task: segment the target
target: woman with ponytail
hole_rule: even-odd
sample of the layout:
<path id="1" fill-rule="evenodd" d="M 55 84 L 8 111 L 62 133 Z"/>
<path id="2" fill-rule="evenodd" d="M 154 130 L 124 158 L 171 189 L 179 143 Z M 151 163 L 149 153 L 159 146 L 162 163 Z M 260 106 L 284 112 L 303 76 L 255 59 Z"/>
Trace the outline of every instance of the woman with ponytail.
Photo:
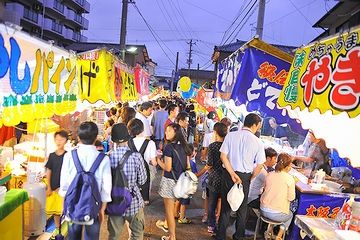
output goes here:
<path id="1" fill-rule="evenodd" d="M 158 164 L 163 170 L 163 175 L 160 184 L 159 190 L 159 194 L 164 200 L 166 220 L 164 222 L 159 220 L 156 224 L 157 226 L 167 232 L 169 232 L 169 236 L 164 236 L 160 239 L 167 240 L 176 240 L 175 227 L 175 213 L 174 206 L 176 198 L 175 197 L 173 191 L 177 180 L 183 172 L 190 168 L 189 157 L 192 153 L 191 149 L 186 141 L 179 125 L 175 123 L 172 123 L 166 127 L 165 134 L 165 145 L 163 153 L 164 161 L 158 159 Z"/>

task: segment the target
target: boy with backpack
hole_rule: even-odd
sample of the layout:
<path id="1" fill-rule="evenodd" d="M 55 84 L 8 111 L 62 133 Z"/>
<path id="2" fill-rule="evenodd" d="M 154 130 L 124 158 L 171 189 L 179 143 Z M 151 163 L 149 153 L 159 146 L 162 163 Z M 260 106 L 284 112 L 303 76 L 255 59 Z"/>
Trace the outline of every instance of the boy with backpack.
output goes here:
<path id="1" fill-rule="evenodd" d="M 143 240 L 145 222 L 144 217 L 144 202 L 140 192 L 139 186 L 144 185 L 147 180 L 147 172 L 144 163 L 144 161 L 140 153 L 134 152 L 128 147 L 128 142 L 131 137 L 125 124 L 119 123 L 113 126 L 111 134 L 112 140 L 115 144 L 114 150 L 110 153 L 110 160 L 112 169 L 113 181 L 112 197 L 113 201 L 108 204 L 107 212 L 109 216 L 108 221 L 109 240 L 118 240 L 120 237 L 126 220 L 130 225 L 131 233 L 130 240 Z"/>
<path id="2" fill-rule="evenodd" d="M 156 156 L 157 158 L 156 146 L 154 141 L 147 139 L 141 135 L 144 130 L 144 126 L 141 120 L 135 118 L 130 120 L 127 126 L 129 133 L 132 138 L 128 140 L 128 145 L 131 150 L 135 152 L 139 152 L 143 158 L 147 174 L 147 180 L 145 184 L 140 187 L 141 192 L 144 202 L 145 206 L 149 205 L 151 180 L 154 179 L 156 172 L 155 166 L 157 165 Z"/>
<path id="3" fill-rule="evenodd" d="M 111 198 L 112 178 L 109 158 L 104 154 L 97 151 L 94 144 L 98 134 L 98 126 L 93 122 L 83 122 L 78 129 L 79 143 L 77 149 L 71 151 L 65 154 L 61 171 L 59 195 L 64 197 L 64 211 L 65 219 L 69 222 L 68 239 L 73 240 L 82 239 L 82 233 L 84 227 L 84 240 L 99 239 L 100 229 L 101 224 L 104 220 L 105 210 L 108 202 L 111 202 Z"/>

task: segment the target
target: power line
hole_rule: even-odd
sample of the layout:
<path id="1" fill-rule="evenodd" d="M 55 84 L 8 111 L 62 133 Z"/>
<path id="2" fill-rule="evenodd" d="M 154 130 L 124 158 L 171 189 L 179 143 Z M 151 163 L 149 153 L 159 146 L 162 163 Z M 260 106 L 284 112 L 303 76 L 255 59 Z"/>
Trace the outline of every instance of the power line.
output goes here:
<path id="1" fill-rule="evenodd" d="M 221 46 L 223 41 L 224 41 L 226 34 L 232 27 L 241 15 L 243 12 L 243 10 L 247 8 L 251 2 L 252 1 L 249 1 L 247 6 L 244 8 L 245 3 L 246 5 L 246 1 L 244 1 L 243 4 L 237 14 L 237 15 L 233 21 L 224 33 L 220 44 Z"/>
<path id="2" fill-rule="evenodd" d="M 256 8 L 253 8 L 254 6 L 253 4 L 252 11 L 243 24 L 238 30 L 236 34 L 235 33 L 234 38 L 229 42 L 233 42 L 236 38 L 245 25 L 256 10 Z M 251 10 L 250 8 L 249 10 Z"/>
<path id="3" fill-rule="evenodd" d="M 178 34 L 181 38 L 184 38 L 183 34 L 182 36 L 179 30 L 176 25 L 173 21 L 171 17 L 167 11 L 167 10 L 164 5 L 162 1 L 161 2 L 161 7 L 159 2 L 160 1 L 156 0 L 156 2 L 166 22 L 170 29 L 173 29 L 168 20 L 168 17 L 175 28 L 177 32 L 173 31 L 173 32 Z M 163 10 L 164 8 L 164 12 Z M 185 37 L 186 39 L 186 36 Z"/>
<path id="4" fill-rule="evenodd" d="M 179 1 L 177 0 L 176 1 L 177 4 L 176 4 L 171 0 L 171 1 L 173 4 L 175 8 L 179 14 L 181 18 L 189 30 L 189 32 L 191 36 L 191 38 L 195 38 L 194 37 L 192 34 L 193 32 L 194 34 L 194 32 L 191 27 L 188 23 L 186 19 L 184 18 L 184 14 L 182 10 L 181 9 Z"/>
<path id="5" fill-rule="evenodd" d="M 312 28 L 312 24 L 313 25 L 310 21 L 300 10 L 292 1 L 293 0 L 289 0 L 289 1 L 293 6 L 303 17 L 309 24 Z M 319 30 L 315 28 L 315 29 L 319 34 L 320 32 Z"/>
<path id="6" fill-rule="evenodd" d="M 293 10 L 295 11 L 292 11 L 272 21 L 265 24 L 263 25 L 266 26 L 270 25 L 280 20 L 285 18 L 294 13 L 298 11 L 297 10 Z M 315 3 L 317 1 L 311 1 L 311 2 L 305 5 L 300 7 L 299 9 L 302 9 L 311 5 Z"/>
<path id="7" fill-rule="evenodd" d="M 199 37 L 192 29 L 190 25 L 184 17 L 184 14 L 182 10 L 180 5 L 179 0 L 176 0 L 176 5 L 173 0 L 170 1 L 175 4 L 173 5 L 179 14 L 181 18 L 187 27 L 190 31 L 189 32 L 191 36 L 192 40 L 194 38 L 194 34 L 196 38 L 199 39 Z M 204 46 L 212 50 L 213 48 L 213 46 L 209 46 L 205 41 L 199 40 L 196 41 L 199 42 Z M 196 48 L 200 50 L 201 50 L 199 46 L 197 45 L 195 45 Z"/>
<path id="8" fill-rule="evenodd" d="M 208 32 L 215 33 L 223 33 L 223 31 L 216 31 L 212 29 L 204 30 L 193 30 L 187 29 L 189 30 L 185 30 L 185 32 L 191 32 L 206 33 L 210 33 Z M 113 28 L 90 28 L 93 30 L 112 31 L 118 31 L 119 28 L 115 28 L 115 27 Z M 149 31 L 149 29 L 133 28 L 129 28 L 128 26 L 127 30 L 143 32 Z M 174 30 L 172 29 L 154 29 L 154 31 L 159 32 L 174 32 Z"/>
<path id="9" fill-rule="evenodd" d="M 161 49 L 170 62 L 171 62 L 174 66 L 175 64 L 171 58 L 169 57 L 167 53 L 161 45 L 157 38 L 157 37 L 161 40 L 159 36 L 152 30 L 152 28 L 147 21 L 137 6 L 135 2 L 133 4 L 134 7 L 137 11 L 143 20 L 153 36 Z M 163 43 L 165 47 L 167 47 L 170 52 L 173 52 L 166 46 L 167 45 Z"/>
<path id="10" fill-rule="evenodd" d="M 221 16 L 206 9 L 194 4 L 193 3 L 186 0 L 183 1 L 190 5 L 199 9 L 209 14 L 217 17 L 225 21 L 230 22 L 231 22 L 231 21 Z"/>
<path id="11" fill-rule="evenodd" d="M 212 64 L 212 60 L 210 60 L 207 62 L 201 67 L 199 68 L 202 70 L 208 69 Z"/>
<path id="12" fill-rule="evenodd" d="M 228 41 L 232 36 L 240 25 L 245 19 L 250 12 L 254 7 L 257 2 L 257 0 L 255 0 L 251 7 L 250 8 L 242 19 L 238 24 L 237 26 L 228 37 L 223 44 L 226 44 Z M 236 37 L 239 32 L 235 35 L 235 39 Z"/>
<path id="13" fill-rule="evenodd" d="M 169 6 L 170 12 L 171 10 L 174 14 L 172 16 L 173 20 L 174 18 L 176 23 L 177 22 L 179 28 L 182 34 L 184 34 L 185 38 L 187 38 L 188 37 L 186 33 L 186 31 L 184 31 L 183 27 L 180 20 L 179 19 L 176 13 L 176 8 L 174 11 L 174 3 L 172 2 L 167 1 L 167 2 L 170 7 Z M 192 36 L 190 33 L 190 38 L 192 38 Z M 163 2 L 163 0 L 160 1 Z M 165 4 L 164 5 L 165 7 Z"/>

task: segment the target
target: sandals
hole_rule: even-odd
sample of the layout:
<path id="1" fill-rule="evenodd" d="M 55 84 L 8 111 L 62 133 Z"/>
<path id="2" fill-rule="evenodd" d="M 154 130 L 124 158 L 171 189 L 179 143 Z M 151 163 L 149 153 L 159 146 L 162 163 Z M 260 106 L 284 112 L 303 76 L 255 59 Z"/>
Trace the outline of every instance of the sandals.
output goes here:
<path id="1" fill-rule="evenodd" d="M 191 220 L 186 218 L 185 216 L 184 218 L 180 219 L 179 217 L 178 222 L 180 224 L 190 224 L 192 221 Z"/>
<path id="2" fill-rule="evenodd" d="M 170 236 L 163 236 L 162 235 L 161 240 L 172 240 Z M 172 239 L 175 240 L 177 239 Z"/>
<path id="3" fill-rule="evenodd" d="M 156 223 L 156 226 L 160 229 L 167 233 L 169 230 L 168 231 L 168 226 L 165 225 L 165 221 L 158 220 Z"/>
<path id="4" fill-rule="evenodd" d="M 208 214 L 204 214 L 201 221 L 203 222 L 201 223 L 207 223 L 208 219 Z"/>

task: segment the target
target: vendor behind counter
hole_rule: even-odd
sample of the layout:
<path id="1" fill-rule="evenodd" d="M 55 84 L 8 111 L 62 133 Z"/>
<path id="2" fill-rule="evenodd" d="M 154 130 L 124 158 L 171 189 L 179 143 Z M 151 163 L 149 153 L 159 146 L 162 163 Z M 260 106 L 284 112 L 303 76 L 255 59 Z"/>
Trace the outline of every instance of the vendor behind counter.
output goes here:
<path id="1" fill-rule="evenodd" d="M 331 168 L 329 154 L 329 150 L 326 146 L 325 140 L 321 139 L 317 139 L 311 131 L 310 130 L 308 134 L 309 140 L 309 146 L 305 149 L 305 153 L 304 156 L 295 156 L 294 159 L 304 163 L 303 167 L 307 169 L 311 169 L 311 172 L 310 177 L 313 177 L 314 172 L 315 172 L 320 169 L 323 169 L 329 176 L 331 173 Z"/>

